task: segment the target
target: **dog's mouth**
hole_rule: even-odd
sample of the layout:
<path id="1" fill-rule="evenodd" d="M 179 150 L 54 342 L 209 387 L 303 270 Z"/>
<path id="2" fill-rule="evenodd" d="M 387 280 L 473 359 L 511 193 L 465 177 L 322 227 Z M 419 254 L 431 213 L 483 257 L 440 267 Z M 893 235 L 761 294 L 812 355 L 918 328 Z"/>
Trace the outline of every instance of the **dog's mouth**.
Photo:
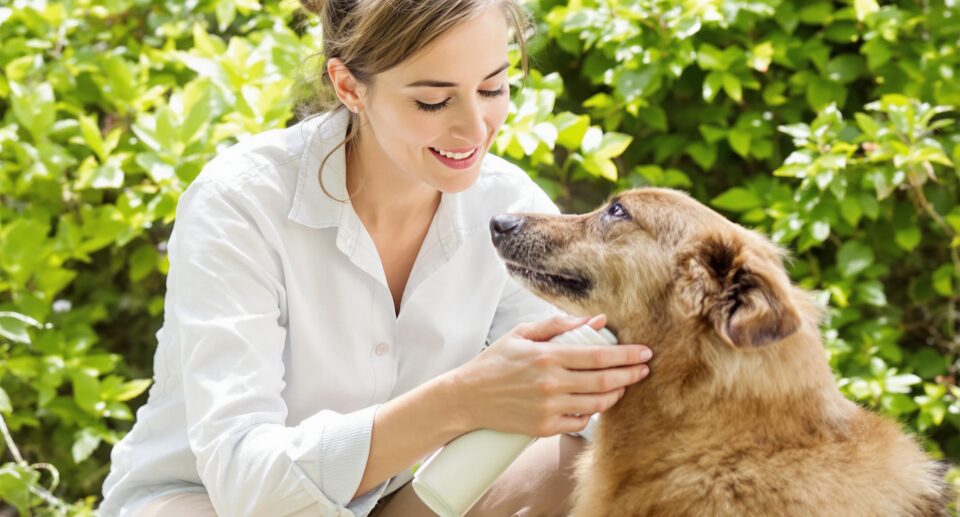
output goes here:
<path id="1" fill-rule="evenodd" d="M 505 262 L 507 270 L 512 276 L 520 278 L 533 288 L 546 294 L 563 295 L 571 297 L 582 297 L 587 295 L 593 283 L 585 277 L 568 272 L 549 272 L 508 261 Z"/>

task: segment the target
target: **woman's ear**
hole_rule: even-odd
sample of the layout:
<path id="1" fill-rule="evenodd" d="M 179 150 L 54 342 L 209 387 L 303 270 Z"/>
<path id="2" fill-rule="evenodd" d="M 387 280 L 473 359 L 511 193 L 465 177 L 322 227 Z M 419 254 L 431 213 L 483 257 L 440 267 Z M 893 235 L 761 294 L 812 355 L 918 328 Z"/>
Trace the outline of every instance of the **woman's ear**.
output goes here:
<path id="1" fill-rule="evenodd" d="M 800 317 L 790 298 L 790 285 L 781 264 L 772 262 L 761 254 L 751 253 L 748 245 L 735 235 L 725 236 L 710 235 L 694 242 L 688 250 L 680 254 L 681 280 L 681 292 L 689 306 L 707 320 L 719 336 L 732 345 L 743 348 L 756 348 L 779 341 L 797 331 L 800 325 Z"/>
<path id="2" fill-rule="evenodd" d="M 341 60 L 337 58 L 330 58 L 327 63 L 327 73 L 338 98 L 350 111 L 355 112 L 362 111 L 364 107 L 363 102 L 365 88 L 363 84 L 359 82 L 351 72 Z"/>

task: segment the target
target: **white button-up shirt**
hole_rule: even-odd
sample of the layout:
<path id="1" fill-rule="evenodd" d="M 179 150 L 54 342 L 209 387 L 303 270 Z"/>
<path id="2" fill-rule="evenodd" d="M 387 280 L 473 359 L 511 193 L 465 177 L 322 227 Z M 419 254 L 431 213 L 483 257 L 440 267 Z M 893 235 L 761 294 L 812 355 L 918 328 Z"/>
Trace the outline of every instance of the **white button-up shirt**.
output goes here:
<path id="1" fill-rule="evenodd" d="M 404 289 L 398 316 L 374 243 L 350 204 L 329 198 L 317 183 L 321 161 L 343 138 L 348 117 L 343 113 L 312 118 L 286 129 L 270 131 L 243 141 L 214 158 L 182 196 L 168 249 L 170 261 L 163 326 L 157 334 L 154 384 L 131 432 L 113 448 L 111 471 L 105 482 L 102 516 L 127 516 L 153 497 L 181 491 L 206 491 L 220 515 L 367 515 L 379 498 L 411 478 L 408 471 L 353 501 L 367 462 L 374 416 L 379 405 L 468 360 L 517 324 L 549 317 L 559 311 L 510 281 L 489 239 L 489 219 L 496 214 L 518 211 L 558 213 L 554 204 L 522 170 L 493 155 L 485 156 L 477 182 L 463 193 L 443 195 Z M 346 199 L 344 150 L 342 146 L 331 154 L 323 170 L 324 185 L 335 198 Z"/>

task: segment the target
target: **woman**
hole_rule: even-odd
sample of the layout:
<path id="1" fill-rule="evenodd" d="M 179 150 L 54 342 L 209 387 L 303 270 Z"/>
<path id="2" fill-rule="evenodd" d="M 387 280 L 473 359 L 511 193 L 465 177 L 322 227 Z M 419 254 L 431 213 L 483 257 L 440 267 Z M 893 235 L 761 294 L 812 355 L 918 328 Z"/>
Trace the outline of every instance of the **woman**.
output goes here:
<path id="1" fill-rule="evenodd" d="M 628 385 L 646 376 L 649 351 L 640 344 L 608 348 L 549 345 L 541 342 L 586 322 L 588 318 L 552 317 L 557 311 L 509 280 L 489 241 L 488 222 L 492 215 L 512 211 L 557 211 L 547 197 L 523 172 L 487 152 L 508 111 L 507 54 L 510 26 L 521 36 L 523 12 L 515 0 L 353 0 L 310 3 L 324 20 L 325 86 L 336 95 L 336 105 L 322 116 L 246 140 L 215 158 L 182 196 L 169 248 L 170 268 L 164 322 L 155 359 L 155 383 L 131 433 L 113 449 L 111 472 L 104 485 L 103 515 L 369 515 L 430 515 L 406 486 L 413 465 L 458 435 L 481 427 L 548 437 L 527 450 L 473 509 L 471 515 L 562 514 L 570 488 L 569 463 L 584 440 L 563 434 L 583 430 L 589 414 L 611 407 Z M 605 323 L 601 315 L 589 321 L 597 328 Z"/>

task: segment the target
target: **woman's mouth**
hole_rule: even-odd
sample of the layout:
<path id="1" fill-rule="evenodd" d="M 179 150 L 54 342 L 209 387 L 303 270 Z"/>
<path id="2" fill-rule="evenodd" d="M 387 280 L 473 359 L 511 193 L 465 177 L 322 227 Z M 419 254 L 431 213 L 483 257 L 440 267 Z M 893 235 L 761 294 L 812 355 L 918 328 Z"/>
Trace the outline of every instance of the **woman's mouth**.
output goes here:
<path id="1" fill-rule="evenodd" d="M 454 169 L 464 169 L 473 166 L 478 160 L 481 154 L 479 147 L 465 149 L 447 150 L 429 147 L 430 152 L 442 163 L 447 166 Z"/>

